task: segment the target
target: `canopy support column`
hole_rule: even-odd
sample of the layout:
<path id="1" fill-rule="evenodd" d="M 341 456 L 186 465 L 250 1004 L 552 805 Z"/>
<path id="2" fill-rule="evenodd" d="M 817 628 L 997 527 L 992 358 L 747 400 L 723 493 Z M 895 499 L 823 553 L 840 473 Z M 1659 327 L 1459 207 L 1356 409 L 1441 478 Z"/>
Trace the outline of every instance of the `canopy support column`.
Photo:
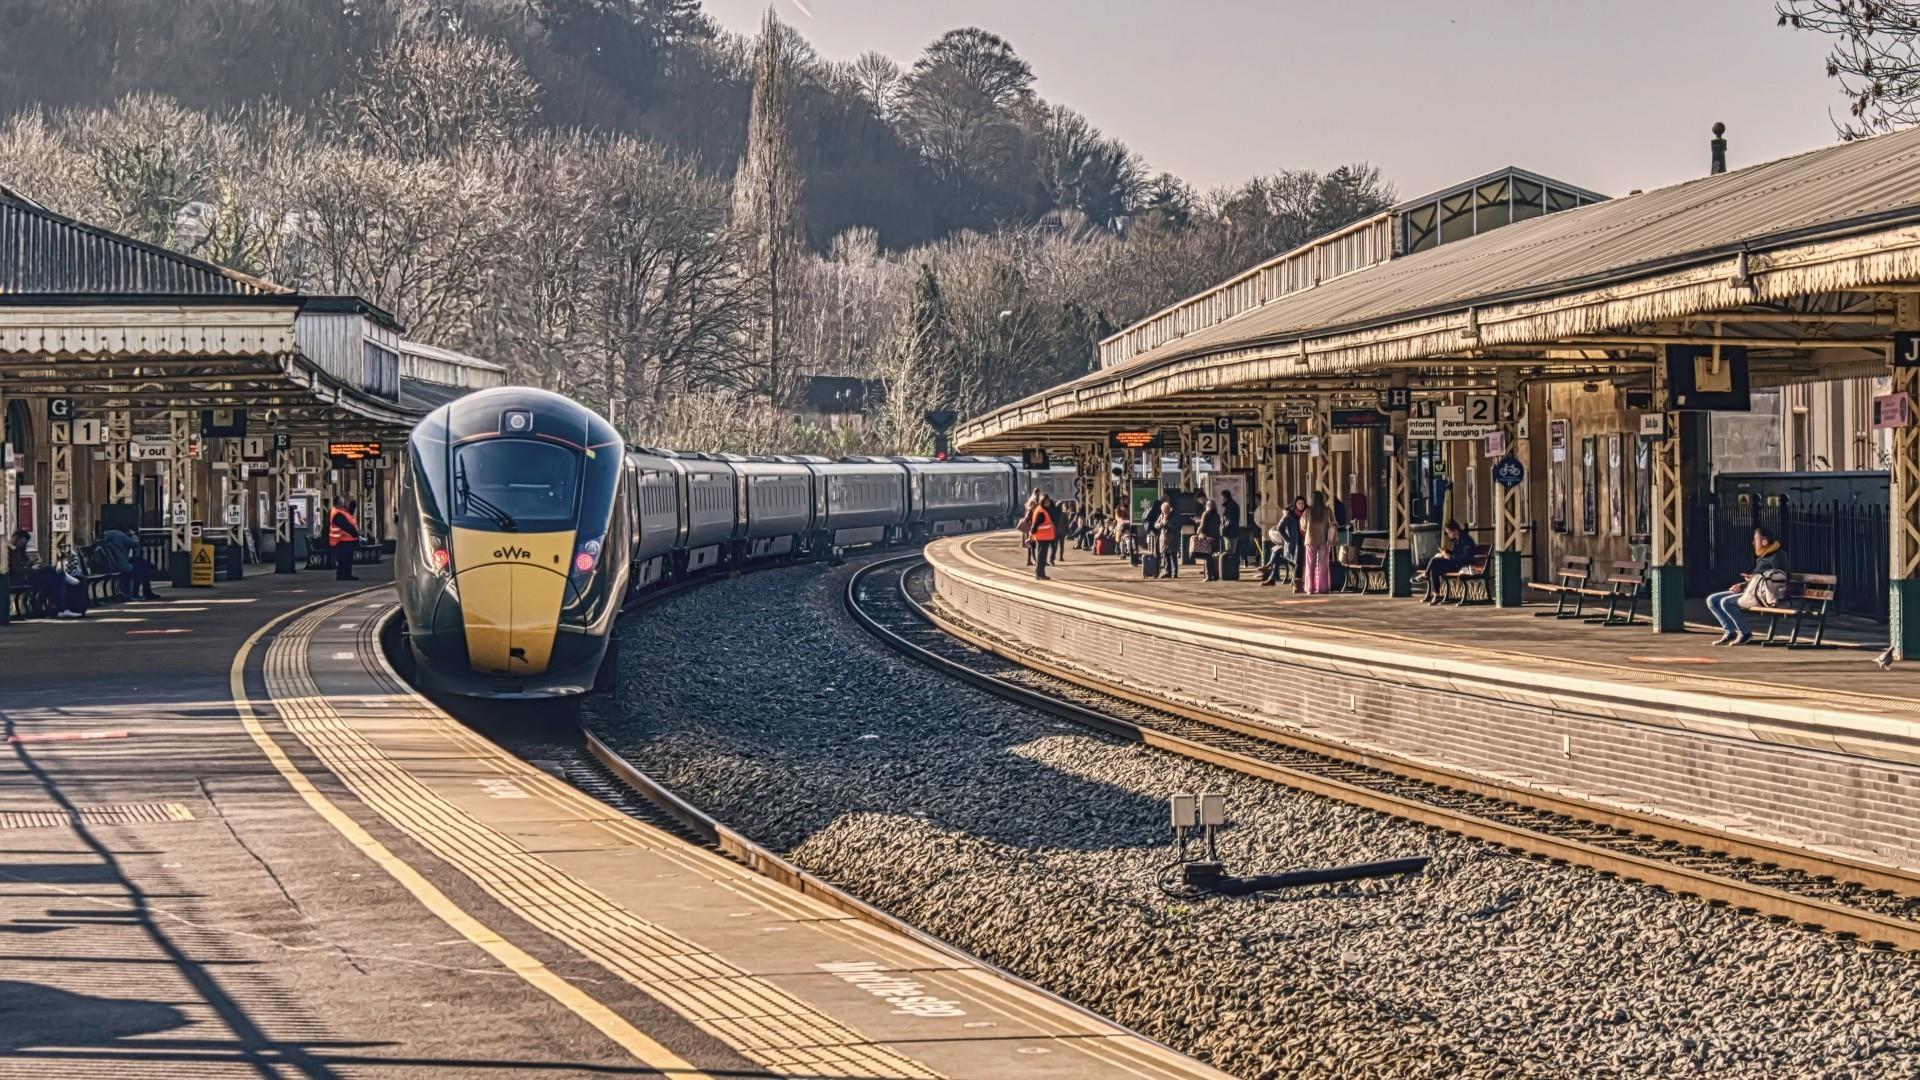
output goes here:
<path id="1" fill-rule="evenodd" d="M 10 583 L 10 550 L 16 526 L 13 519 L 17 506 L 14 470 L 8 466 L 7 458 L 11 445 L 11 434 L 9 430 L 9 409 L 7 404 L 4 379 L 0 379 L 0 583 Z M 11 595 L 0 599 L 0 625 L 6 624 L 11 618 Z"/>
<path id="2" fill-rule="evenodd" d="M 1892 429 L 1891 472 L 1889 636 L 1894 658 L 1905 660 L 1920 656 L 1920 427 L 1910 426 Z M 1905 332 L 1920 330 L 1920 295 L 1905 292 L 1897 297 L 1896 328 Z M 1920 404 L 1920 368 L 1892 366 L 1892 392 L 1906 394 Z"/>
<path id="3" fill-rule="evenodd" d="M 1334 466 L 1331 448 L 1331 426 L 1328 400 L 1322 395 L 1316 398 L 1312 424 L 1312 435 L 1317 452 L 1312 456 L 1309 465 L 1311 471 L 1310 482 L 1312 493 L 1325 495 L 1330 507 L 1336 497 L 1334 493 L 1335 481 Z"/>
<path id="4" fill-rule="evenodd" d="M 1181 424 L 1179 428 L 1180 437 L 1179 458 L 1179 479 L 1180 489 L 1185 492 L 1192 492 L 1198 489 L 1198 476 L 1194 464 L 1194 451 L 1193 424 Z"/>
<path id="5" fill-rule="evenodd" d="M 1281 497 L 1280 469 L 1283 457 L 1277 444 L 1275 407 L 1270 399 L 1262 404 L 1259 430 L 1252 443 L 1254 461 L 1259 488 L 1259 511 L 1249 523 L 1257 526 L 1257 540 L 1279 520 Z"/>
<path id="6" fill-rule="evenodd" d="M 1493 487 L 1495 526 L 1490 584 L 1492 595 L 1498 607 L 1518 607 L 1522 603 L 1524 588 L 1521 547 L 1523 508 L 1526 502 L 1525 479 L 1510 485 L 1499 483 L 1490 468 L 1488 475 Z M 1497 384 L 1497 413 L 1506 453 L 1495 465 L 1509 458 L 1519 461 L 1517 433 L 1526 408 L 1525 394 L 1516 371 L 1505 367 L 1499 372 Z"/>
<path id="7" fill-rule="evenodd" d="M 170 533 L 168 570 L 171 582 L 177 587 L 191 587 L 191 567 L 192 545 L 191 524 L 194 482 L 191 452 L 193 414 L 185 410 L 175 410 L 170 414 L 169 453 L 167 461 L 168 494 L 167 517 Z"/>
<path id="8" fill-rule="evenodd" d="M 1664 364 L 1656 363 L 1653 372 L 1655 407 L 1663 411 L 1664 433 L 1651 452 L 1653 510 L 1651 564 L 1648 572 L 1651 585 L 1650 618 L 1656 634 L 1684 632 L 1685 570 L 1683 564 L 1685 519 L 1682 480 L 1680 414 L 1670 410 L 1670 394 L 1666 382 Z"/>
<path id="9" fill-rule="evenodd" d="M 134 504 L 133 466 L 130 454 L 131 426 L 131 410 L 120 409 L 108 412 L 106 426 L 106 455 L 109 466 L 109 503 L 123 506 Z M 132 530 L 137 533 L 139 527 L 137 521 Z"/>
<path id="10" fill-rule="evenodd" d="M 1392 597 L 1410 597 L 1412 593 L 1412 560 L 1407 458 L 1410 447 L 1407 435 L 1410 409 L 1400 409 L 1389 412 L 1389 433 L 1386 442 L 1387 473 L 1388 575 L 1389 592 Z M 1404 388 L 1407 384 L 1406 373 L 1395 373 L 1391 383 L 1393 388 Z"/>
<path id="11" fill-rule="evenodd" d="M 239 580 L 244 572 L 246 526 L 245 521 L 245 487 L 240 477 L 244 468 L 242 439 L 228 438 L 223 441 L 224 449 L 223 456 L 227 469 L 221 485 L 225 529 L 227 538 L 228 581 Z"/>
<path id="12" fill-rule="evenodd" d="M 73 493 L 72 454 L 73 423 L 70 417 L 54 420 L 49 424 L 50 502 L 50 543 L 47 549 L 50 559 L 58 561 L 73 545 L 72 499 Z"/>
<path id="13" fill-rule="evenodd" d="M 274 478 L 275 572 L 281 574 L 296 572 L 294 533 L 291 515 L 291 497 L 294 483 L 295 451 L 290 447 L 272 451 L 274 459 Z"/>

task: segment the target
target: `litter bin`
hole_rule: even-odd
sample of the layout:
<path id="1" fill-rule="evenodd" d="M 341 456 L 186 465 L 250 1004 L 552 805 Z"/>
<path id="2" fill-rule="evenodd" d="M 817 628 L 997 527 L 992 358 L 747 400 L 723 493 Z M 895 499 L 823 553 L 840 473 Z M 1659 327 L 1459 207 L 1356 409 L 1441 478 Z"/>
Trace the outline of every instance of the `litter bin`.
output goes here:
<path id="1" fill-rule="evenodd" d="M 1413 566 L 1417 569 L 1425 567 L 1441 548 L 1443 530 L 1439 524 L 1414 524 L 1410 529 L 1410 541 Z"/>

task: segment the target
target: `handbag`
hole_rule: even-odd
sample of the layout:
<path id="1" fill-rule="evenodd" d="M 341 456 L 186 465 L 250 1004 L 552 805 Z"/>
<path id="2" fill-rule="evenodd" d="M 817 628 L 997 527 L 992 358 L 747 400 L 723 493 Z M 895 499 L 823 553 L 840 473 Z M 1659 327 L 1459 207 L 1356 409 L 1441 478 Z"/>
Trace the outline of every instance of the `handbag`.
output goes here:
<path id="1" fill-rule="evenodd" d="M 1787 575 L 1779 570 L 1769 570 L 1749 575 L 1736 605 L 1742 609 L 1770 608 L 1778 607 L 1784 598 Z"/>
<path id="2" fill-rule="evenodd" d="M 1195 534 L 1191 541 L 1190 549 L 1194 555 L 1212 555 L 1215 550 L 1215 541 L 1213 537 L 1203 534 Z"/>

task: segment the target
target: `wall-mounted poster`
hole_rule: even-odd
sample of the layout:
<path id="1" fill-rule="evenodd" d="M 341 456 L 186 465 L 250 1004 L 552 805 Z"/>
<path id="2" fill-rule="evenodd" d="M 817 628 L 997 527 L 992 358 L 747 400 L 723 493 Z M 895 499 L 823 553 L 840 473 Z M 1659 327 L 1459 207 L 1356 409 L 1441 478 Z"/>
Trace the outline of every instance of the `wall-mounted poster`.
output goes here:
<path id="1" fill-rule="evenodd" d="M 1582 524 L 1582 535 L 1595 535 L 1598 531 L 1597 450 L 1597 436 L 1583 437 L 1581 448 Z"/>
<path id="2" fill-rule="evenodd" d="M 1651 506 L 1651 487 L 1652 465 L 1651 460 L 1655 444 L 1652 439 L 1641 437 L 1634 440 L 1634 502 L 1633 539 L 1643 543 L 1649 541 L 1652 517 Z"/>
<path id="3" fill-rule="evenodd" d="M 1549 522 L 1551 531 L 1563 534 L 1569 532 L 1569 509 L 1571 478 L 1571 464 L 1567 445 L 1569 422 L 1564 419 L 1550 420 L 1549 505 Z"/>
<path id="4" fill-rule="evenodd" d="M 1622 454 L 1622 436 L 1618 433 L 1613 433 L 1608 436 L 1607 460 L 1608 472 L 1609 520 L 1609 534 L 1615 536 L 1625 536 L 1625 479 Z"/>

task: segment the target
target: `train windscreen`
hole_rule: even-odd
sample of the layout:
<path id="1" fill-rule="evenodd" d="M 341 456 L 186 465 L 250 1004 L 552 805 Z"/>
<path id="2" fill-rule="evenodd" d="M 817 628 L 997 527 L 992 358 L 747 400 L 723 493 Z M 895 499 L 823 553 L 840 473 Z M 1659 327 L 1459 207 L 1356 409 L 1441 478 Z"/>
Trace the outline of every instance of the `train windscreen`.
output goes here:
<path id="1" fill-rule="evenodd" d="M 452 505 L 454 524 L 480 529 L 538 532 L 573 528 L 580 459 L 576 451 L 555 443 L 530 439 L 489 439 L 460 445 L 454 449 Z"/>

